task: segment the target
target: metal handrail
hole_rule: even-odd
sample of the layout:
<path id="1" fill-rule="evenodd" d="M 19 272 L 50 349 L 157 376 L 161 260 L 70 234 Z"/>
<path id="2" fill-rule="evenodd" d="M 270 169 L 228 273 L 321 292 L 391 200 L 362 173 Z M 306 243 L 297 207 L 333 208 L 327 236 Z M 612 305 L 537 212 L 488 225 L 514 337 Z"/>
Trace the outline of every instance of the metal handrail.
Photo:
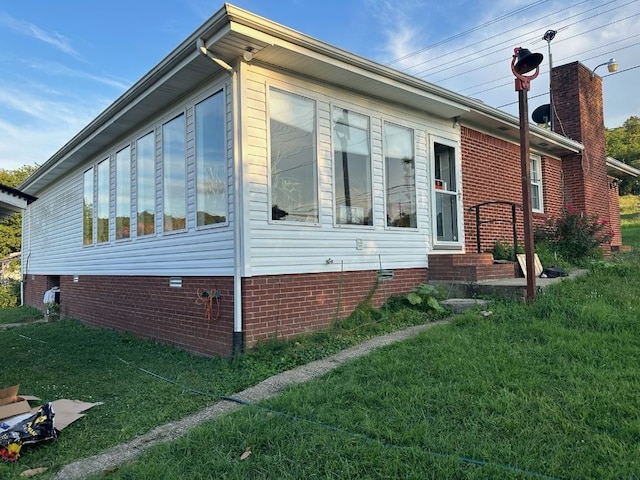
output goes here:
<path id="1" fill-rule="evenodd" d="M 481 253 L 481 242 L 480 225 L 487 223 L 509 223 L 512 225 L 513 237 L 513 247 L 514 263 L 517 259 L 517 240 L 516 217 L 516 210 L 517 204 L 512 202 L 504 201 L 490 201 L 488 202 L 484 202 L 473 206 L 469 208 L 469 211 L 475 210 L 476 227 L 476 231 L 477 253 Z M 511 206 L 511 220 L 503 219 L 495 219 L 480 221 L 480 208 L 488 205 L 507 205 Z"/>

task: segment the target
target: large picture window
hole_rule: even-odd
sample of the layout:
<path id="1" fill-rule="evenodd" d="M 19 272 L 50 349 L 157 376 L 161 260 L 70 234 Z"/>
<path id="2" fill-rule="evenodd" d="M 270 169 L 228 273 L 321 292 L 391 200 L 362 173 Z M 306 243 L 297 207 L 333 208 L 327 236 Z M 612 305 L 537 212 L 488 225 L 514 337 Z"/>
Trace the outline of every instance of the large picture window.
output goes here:
<path id="1" fill-rule="evenodd" d="M 200 226 L 226 222 L 228 205 L 227 198 L 227 169 L 225 133 L 224 92 L 221 91 L 195 105 L 196 176 L 197 180 L 197 225 Z"/>
<path id="2" fill-rule="evenodd" d="M 109 241 L 109 210 L 110 188 L 110 162 L 108 158 L 98 164 L 97 173 L 97 243 L 104 243 Z"/>
<path id="3" fill-rule="evenodd" d="M 384 123 L 385 172 L 385 184 L 386 204 L 387 226 L 417 228 L 416 205 L 415 170 L 414 139 L 414 133 L 412 129 L 407 128 L 388 123 Z"/>
<path id="4" fill-rule="evenodd" d="M 186 150 L 185 127 L 185 115 L 181 114 L 169 122 L 165 123 L 162 128 L 163 187 L 163 227 L 164 231 L 182 230 L 186 228 Z"/>
<path id="5" fill-rule="evenodd" d="M 152 132 L 137 140 L 136 145 L 136 170 L 137 168 L 136 183 L 137 221 L 137 236 L 151 235 L 155 233 L 155 168 L 154 145 L 154 133 Z"/>
<path id="6" fill-rule="evenodd" d="M 130 238 L 131 194 L 131 150 L 129 146 L 117 152 L 115 157 L 116 177 L 115 193 L 116 197 L 115 228 L 115 236 L 117 240 Z"/>
<path id="7" fill-rule="evenodd" d="M 335 185 L 335 207 L 337 224 L 373 225 L 372 208 L 372 186 L 369 117 L 341 108 L 333 108 L 333 134 Z"/>
<path id="8" fill-rule="evenodd" d="M 269 96 L 271 161 L 271 219 L 304 222 L 318 222 L 318 209 L 316 143 L 316 105 L 314 100 L 271 88 Z"/>
<path id="9" fill-rule="evenodd" d="M 94 192 L 94 173 L 93 168 L 91 168 L 84 172 L 83 179 L 83 245 L 93 245 L 93 240 Z"/>

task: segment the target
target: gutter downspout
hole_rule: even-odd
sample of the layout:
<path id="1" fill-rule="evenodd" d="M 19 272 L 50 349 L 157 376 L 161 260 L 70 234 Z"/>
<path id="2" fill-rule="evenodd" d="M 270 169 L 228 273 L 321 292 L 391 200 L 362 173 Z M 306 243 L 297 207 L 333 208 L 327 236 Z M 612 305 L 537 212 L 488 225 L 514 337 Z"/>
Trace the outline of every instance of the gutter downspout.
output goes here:
<path id="1" fill-rule="evenodd" d="M 244 261 L 244 256 L 242 220 L 244 215 L 242 188 L 243 182 L 242 129 L 239 117 L 242 111 L 241 98 L 241 79 L 235 69 L 232 74 L 232 106 L 233 144 L 234 184 L 234 327 L 232 341 L 232 361 L 244 351 L 244 338 L 242 308 L 242 277 Z"/>
<path id="2" fill-rule="evenodd" d="M 22 221 L 23 227 L 27 220 L 29 224 L 29 235 L 27 239 L 28 248 L 27 251 L 26 259 L 21 259 L 21 268 L 20 291 L 20 307 L 25 305 L 24 295 L 25 297 L 24 288 L 24 284 L 26 283 L 28 276 L 29 260 L 31 253 L 31 240 L 32 234 L 31 209 L 29 205 L 23 214 Z M 22 238 L 22 242 L 21 250 L 24 251 L 25 238 Z M 28 217 L 28 221 L 25 217 L 25 213 Z M 24 231 L 24 227 L 22 230 Z"/>
<path id="3" fill-rule="evenodd" d="M 244 254 L 241 221 L 243 217 L 242 191 L 242 156 L 240 152 L 241 144 L 241 131 L 239 116 L 242 109 L 240 104 L 241 98 L 239 93 L 241 89 L 240 78 L 236 69 L 209 51 L 203 38 L 198 38 L 196 44 L 198 51 L 221 67 L 231 76 L 233 145 L 234 203 L 233 229 L 234 233 L 234 270 L 233 274 L 234 306 L 234 313 L 231 356 L 232 362 L 244 349 L 244 337 L 242 311 L 242 268 L 244 260 Z"/>

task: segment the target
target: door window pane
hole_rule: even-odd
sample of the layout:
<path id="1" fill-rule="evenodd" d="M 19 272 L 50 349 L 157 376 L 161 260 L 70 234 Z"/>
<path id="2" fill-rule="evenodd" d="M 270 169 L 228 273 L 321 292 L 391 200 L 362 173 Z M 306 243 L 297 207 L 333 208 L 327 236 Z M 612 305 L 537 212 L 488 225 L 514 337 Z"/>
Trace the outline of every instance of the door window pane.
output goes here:
<path id="1" fill-rule="evenodd" d="M 224 92 L 221 91 L 197 104 L 195 108 L 196 171 L 197 185 L 197 225 L 201 226 L 225 222 L 227 218 L 227 176 L 228 178 L 226 155 L 224 101 Z"/>
<path id="2" fill-rule="evenodd" d="M 335 208 L 337 216 L 336 223 L 340 224 L 373 225 L 372 208 L 372 188 L 369 117 L 341 108 L 334 108 L 333 115 L 334 170 L 335 174 Z"/>
<path id="3" fill-rule="evenodd" d="M 384 123 L 385 155 L 385 181 L 387 226 L 417 228 L 416 217 L 415 161 L 414 148 L 414 134 L 412 129 Z"/>
<path id="4" fill-rule="evenodd" d="M 317 170 L 316 155 L 316 108 L 315 101 L 307 98 L 271 89 L 269 98 L 271 157 L 271 220 L 280 220 L 304 222 L 318 222 Z"/>
<path id="5" fill-rule="evenodd" d="M 434 161 L 436 209 L 436 237 L 438 241 L 449 242 L 458 242 L 458 211 L 455 149 L 450 146 L 436 143 L 434 146 L 434 153 L 435 157 Z"/>

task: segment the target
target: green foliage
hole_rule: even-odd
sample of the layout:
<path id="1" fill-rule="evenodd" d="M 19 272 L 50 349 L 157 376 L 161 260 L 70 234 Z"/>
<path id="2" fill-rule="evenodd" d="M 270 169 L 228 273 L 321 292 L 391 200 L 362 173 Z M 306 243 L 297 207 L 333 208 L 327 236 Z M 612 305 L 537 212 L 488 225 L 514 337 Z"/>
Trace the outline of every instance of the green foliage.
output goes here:
<path id="1" fill-rule="evenodd" d="M 430 311 L 438 313 L 444 312 L 444 308 L 440 304 L 438 300 L 440 293 L 435 286 L 427 284 L 423 284 L 413 288 L 406 298 L 412 306 L 418 306 L 423 310 L 428 312 Z"/>
<path id="2" fill-rule="evenodd" d="M 631 116 L 625 121 L 621 127 L 605 130 L 606 148 L 606 154 L 636 168 L 640 168 L 640 117 L 636 116 Z M 636 194 L 640 194 L 640 180 L 633 178 L 622 180 L 619 188 L 622 195 L 631 193 Z"/>
<path id="3" fill-rule="evenodd" d="M 594 215 L 588 216 L 571 206 L 567 206 L 562 215 L 558 219 L 553 218 L 549 220 L 545 226 L 536 230 L 535 239 L 540 243 L 546 242 L 562 258 L 571 264 L 578 265 L 584 264 L 588 259 L 602 259 L 602 252 L 598 246 L 610 242 L 614 234 L 609 225 L 607 220 L 601 219 Z"/>
<path id="4" fill-rule="evenodd" d="M 491 252 L 493 255 L 494 260 L 503 260 L 514 261 L 515 259 L 514 253 L 513 244 L 506 241 L 501 241 L 499 240 L 495 242 Z M 518 242 L 516 245 L 517 253 L 524 253 L 524 249 Z"/>
<path id="5" fill-rule="evenodd" d="M 19 302 L 20 294 L 20 281 L 8 281 L 0 285 L 0 308 L 8 308 L 17 306 Z"/>
<path id="6" fill-rule="evenodd" d="M 16 213 L 0 222 L 0 257 L 4 257 L 12 253 L 20 251 L 21 247 L 21 235 L 22 213 Z M 0 169 L 0 184 L 15 188 L 21 184 L 37 167 L 35 166 L 24 166 L 14 170 Z"/>

